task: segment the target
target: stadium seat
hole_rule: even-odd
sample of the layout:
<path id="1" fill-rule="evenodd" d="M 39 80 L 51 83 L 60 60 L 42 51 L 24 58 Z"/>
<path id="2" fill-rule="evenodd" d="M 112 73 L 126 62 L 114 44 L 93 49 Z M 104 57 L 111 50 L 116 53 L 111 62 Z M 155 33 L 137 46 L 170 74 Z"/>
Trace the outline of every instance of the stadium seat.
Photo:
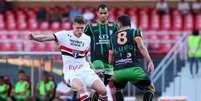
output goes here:
<path id="1" fill-rule="evenodd" d="M 201 30 L 201 14 L 197 15 L 196 14 L 195 21 L 195 28 Z"/>
<path id="2" fill-rule="evenodd" d="M 7 39 L 7 35 L 5 34 L 0 34 L 0 40 L 3 39 Z"/>
<path id="3" fill-rule="evenodd" d="M 141 11 L 143 12 L 140 12 L 139 19 L 140 19 L 139 23 L 139 27 L 144 30 L 148 30 L 149 24 L 148 20 L 149 22 L 149 17 L 147 13 L 145 11 Z"/>
<path id="4" fill-rule="evenodd" d="M 175 15 L 171 18 L 173 18 L 172 21 L 172 28 L 170 29 L 175 30 L 181 30 L 182 28 L 183 23 L 181 22 L 183 22 L 182 17 L 181 15 Z"/>
<path id="5" fill-rule="evenodd" d="M 34 42 L 32 44 L 31 51 L 45 51 L 46 49 L 46 45 L 44 43 Z"/>
<path id="6" fill-rule="evenodd" d="M 183 27 L 184 25 L 184 30 L 192 30 L 194 27 L 193 15 L 191 14 L 189 14 L 185 16 L 184 19 L 183 25 L 184 23 Z"/>
<path id="7" fill-rule="evenodd" d="M 151 18 L 150 23 L 149 25 L 151 30 L 158 30 L 159 28 L 159 22 L 160 24 L 159 19 L 159 15 L 158 15 L 154 13 L 152 15 L 151 13 L 150 20 Z"/>
<path id="8" fill-rule="evenodd" d="M 41 22 L 40 25 L 39 25 L 41 30 L 48 30 L 49 28 L 49 22 Z"/>
<path id="9" fill-rule="evenodd" d="M 51 29 L 54 30 L 60 30 L 60 26 L 61 28 L 60 23 L 61 22 L 53 22 L 51 25 Z"/>
<path id="10" fill-rule="evenodd" d="M 62 29 L 68 30 L 71 29 L 71 23 L 69 22 L 63 22 L 62 25 Z"/>
<path id="11" fill-rule="evenodd" d="M 170 23 L 171 20 L 169 15 L 168 14 L 166 15 L 161 16 L 161 20 L 160 23 L 161 21 L 160 25 L 162 30 L 169 30 L 171 25 L 171 21 Z"/>
<path id="12" fill-rule="evenodd" d="M 1 22 L 0 25 L 0 30 L 4 30 L 5 28 L 5 23 L 2 21 L 0 21 Z"/>

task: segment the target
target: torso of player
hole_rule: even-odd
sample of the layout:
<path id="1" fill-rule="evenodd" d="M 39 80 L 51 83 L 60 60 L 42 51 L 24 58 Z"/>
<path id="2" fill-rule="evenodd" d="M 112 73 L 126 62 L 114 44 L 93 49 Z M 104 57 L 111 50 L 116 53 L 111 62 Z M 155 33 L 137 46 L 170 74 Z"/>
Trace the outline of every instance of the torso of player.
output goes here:
<path id="1" fill-rule="evenodd" d="M 92 41 L 91 42 L 91 48 L 92 60 L 98 60 L 96 59 L 105 60 L 107 56 L 108 58 L 108 52 L 110 45 L 110 41 L 111 35 L 117 31 L 118 29 L 118 27 L 116 23 L 109 23 L 103 24 L 98 23 L 94 23 L 87 25 L 90 26 L 87 30 L 90 30 L 85 33 L 89 35 L 90 35 Z M 88 32 L 90 33 L 87 33 Z"/>
<path id="2" fill-rule="evenodd" d="M 114 56 L 114 65 L 115 69 L 118 69 L 131 67 L 138 66 L 138 63 L 137 56 L 139 52 L 139 48 L 138 50 L 137 45 L 134 40 L 135 34 L 135 30 L 133 29 L 129 29 L 121 31 L 120 31 L 115 34 L 113 34 L 112 39 L 112 48 Z"/>
<path id="3" fill-rule="evenodd" d="M 88 63 L 86 60 L 85 56 L 87 53 L 89 49 L 90 45 L 90 37 L 84 34 L 84 33 L 80 36 L 82 37 L 76 37 L 73 32 L 74 31 L 63 31 L 60 35 L 56 35 L 56 37 L 60 36 L 60 39 L 56 39 L 58 40 L 60 50 L 62 54 L 62 56 L 64 67 L 67 66 L 70 68 L 68 69 L 77 69 L 82 68 L 85 64 L 89 64 Z"/>

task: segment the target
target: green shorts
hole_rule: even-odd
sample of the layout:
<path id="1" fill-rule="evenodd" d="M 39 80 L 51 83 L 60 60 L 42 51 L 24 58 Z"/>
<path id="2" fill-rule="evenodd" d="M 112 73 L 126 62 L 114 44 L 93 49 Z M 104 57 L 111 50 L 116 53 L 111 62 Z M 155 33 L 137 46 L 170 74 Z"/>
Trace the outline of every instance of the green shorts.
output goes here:
<path id="1" fill-rule="evenodd" d="M 105 74 L 112 75 L 113 73 L 113 66 L 110 64 L 104 63 L 104 62 L 100 60 L 96 60 L 92 62 L 93 65 L 95 69 L 104 69 L 105 70 Z"/>
<path id="2" fill-rule="evenodd" d="M 117 88 L 124 88 L 127 83 L 128 82 L 132 83 L 134 85 L 138 88 L 142 90 L 148 91 L 147 90 L 155 91 L 154 87 L 151 82 L 151 81 L 144 71 L 141 67 L 130 67 L 132 68 L 127 68 L 114 71 L 114 86 Z"/>

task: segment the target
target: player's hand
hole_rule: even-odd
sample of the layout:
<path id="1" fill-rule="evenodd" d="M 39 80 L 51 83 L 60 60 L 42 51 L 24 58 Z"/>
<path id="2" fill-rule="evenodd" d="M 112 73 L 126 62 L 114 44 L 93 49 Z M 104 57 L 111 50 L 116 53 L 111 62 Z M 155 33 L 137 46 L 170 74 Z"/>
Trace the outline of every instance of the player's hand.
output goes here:
<path id="1" fill-rule="evenodd" d="M 154 70 L 154 65 L 152 61 L 150 61 L 149 63 L 148 61 L 147 71 L 151 74 Z"/>
<path id="2" fill-rule="evenodd" d="M 35 39 L 33 38 L 33 34 L 31 32 L 28 36 L 29 41 L 30 40 L 31 40 Z"/>

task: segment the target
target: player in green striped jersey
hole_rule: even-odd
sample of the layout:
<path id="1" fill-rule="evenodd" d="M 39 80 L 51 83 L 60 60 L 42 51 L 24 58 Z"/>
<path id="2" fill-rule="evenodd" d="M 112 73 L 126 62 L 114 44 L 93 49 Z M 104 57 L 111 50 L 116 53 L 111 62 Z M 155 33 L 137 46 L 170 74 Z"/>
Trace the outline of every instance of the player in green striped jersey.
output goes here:
<path id="1" fill-rule="evenodd" d="M 114 85 L 117 90 L 116 91 L 116 99 L 118 99 L 118 101 L 123 101 L 123 96 L 120 89 L 124 88 L 124 86 L 128 83 L 126 82 L 131 82 L 131 83 L 145 92 L 144 94 L 143 101 L 152 101 L 155 90 L 155 89 L 148 76 L 144 70 L 140 65 L 138 61 L 141 57 L 138 56 L 141 55 L 145 58 L 148 65 L 147 64 L 147 69 L 149 73 L 152 73 L 154 69 L 154 65 L 151 59 L 147 50 L 144 46 L 143 44 L 141 31 L 138 29 L 133 29 L 131 28 L 130 19 L 128 16 L 121 16 L 118 18 L 118 22 L 120 26 L 120 30 L 116 33 L 112 35 L 111 40 L 112 49 L 108 52 L 110 53 L 109 59 L 109 63 L 114 64 L 114 70 L 113 79 Z"/>

